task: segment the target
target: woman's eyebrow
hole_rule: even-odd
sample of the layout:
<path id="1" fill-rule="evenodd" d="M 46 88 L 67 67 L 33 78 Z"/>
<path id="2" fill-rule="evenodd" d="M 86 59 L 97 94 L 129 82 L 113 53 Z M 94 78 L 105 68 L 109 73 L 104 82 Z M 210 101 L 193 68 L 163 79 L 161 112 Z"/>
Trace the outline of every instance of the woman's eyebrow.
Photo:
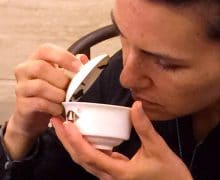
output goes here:
<path id="1" fill-rule="evenodd" d="M 163 59 L 169 61 L 171 63 L 175 63 L 184 62 L 185 60 L 186 59 L 172 57 L 171 55 L 165 53 L 155 52 L 151 52 L 144 50 L 142 50 L 142 52 L 148 55 L 155 57 L 159 59 Z"/>
<path id="2" fill-rule="evenodd" d="M 172 57 L 171 55 L 165 53 L 161 53 L 152 51 L 143 50 L 141 51 L 147 54 L 158 58 L 165 59 L 171 62 L 177 62 L 184 61 L 184 59 Z M 121 31 L 119 28 L 119 27 L 116 21 L 112 10 L 111 12 L 111 17 L 112 23 L 114 26 L 117 33 L 121 36 L 126 39 L 126 37 Z"/>
<path id="3" fill-rule="evenodd" d="M 112 24 L 113 24 L 115 28 L 117 33 L 122 36 L 125 37 L 124 35 L 119 28 L 117 23 L 116 22 L 113 12 L 111 10 L 111 16 Z"/>

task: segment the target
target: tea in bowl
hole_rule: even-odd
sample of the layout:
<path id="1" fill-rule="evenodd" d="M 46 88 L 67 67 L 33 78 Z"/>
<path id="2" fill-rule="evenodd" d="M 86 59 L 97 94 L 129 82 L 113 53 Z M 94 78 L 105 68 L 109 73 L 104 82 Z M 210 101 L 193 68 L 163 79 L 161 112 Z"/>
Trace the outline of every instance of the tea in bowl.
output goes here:
<path id="1" fill-rule="evenodd" d="M 130 112 L 130 108 L 126 107 L 112 105 L 100 104 L 96 103 L 78 102 L 63 102 L 64 108 L 65 106 L 66 117 L 68 120 L 72 120 L 78 128 L 81 133 L 89 143 L 91 143 L 96 149 L 112 150 L 112 148 L 120 144 L 125 140 L 129 139 L 131 129 Z"/>

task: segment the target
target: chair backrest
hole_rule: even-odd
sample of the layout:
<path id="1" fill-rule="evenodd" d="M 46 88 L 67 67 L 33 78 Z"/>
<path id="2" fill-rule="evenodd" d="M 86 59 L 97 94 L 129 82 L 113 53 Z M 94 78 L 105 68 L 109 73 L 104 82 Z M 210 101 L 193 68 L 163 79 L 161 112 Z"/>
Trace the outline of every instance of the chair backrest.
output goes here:
<path id="1" fill-rule="evenodd" d="M 105 40 L 118 36 L 118 32 L 116 30 L 114 25 L 110 25 L 103 27 L 92 32 L 84 36 L 72 44 L 67 50 L 74 54 L 86 54 L 90 59 L 90 48 L 98 43 L 99 43 Z"/>

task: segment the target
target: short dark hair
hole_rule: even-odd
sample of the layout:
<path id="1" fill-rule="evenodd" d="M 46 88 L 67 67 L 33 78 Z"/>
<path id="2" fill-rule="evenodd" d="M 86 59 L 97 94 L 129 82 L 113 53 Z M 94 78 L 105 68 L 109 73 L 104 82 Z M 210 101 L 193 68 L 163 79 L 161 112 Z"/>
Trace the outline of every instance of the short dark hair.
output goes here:
<path id="1" fill-rule="evenodd" d="M 202 12 L 205 24 L 206 24 L 206 31 L 209 38 L 215 41 L 216 41 L 220 42 L 220 0 L 150 0 L 153 2 L 162 3 L 176 7 L 189 7 L 193 5 L 201 4 Z"/>

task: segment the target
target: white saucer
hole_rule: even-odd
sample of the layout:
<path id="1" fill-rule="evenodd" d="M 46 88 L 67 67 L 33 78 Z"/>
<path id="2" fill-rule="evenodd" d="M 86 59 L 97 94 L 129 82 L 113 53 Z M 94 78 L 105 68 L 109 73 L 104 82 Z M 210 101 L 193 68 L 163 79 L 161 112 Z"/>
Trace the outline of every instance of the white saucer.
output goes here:
<path id="1" fill-rule="evenodd" d="M 72 101 L 78 101 L 83 94 L 88 90 L 98 77 L 102 71 L 108 64 L 108 62 L 110 58 L 107 54 L 105 54 L 96 57 L 88 61 L 72 79 L 69 85 L 66 93 L 66 97 L 65 101 L 67 102 Z"/>

